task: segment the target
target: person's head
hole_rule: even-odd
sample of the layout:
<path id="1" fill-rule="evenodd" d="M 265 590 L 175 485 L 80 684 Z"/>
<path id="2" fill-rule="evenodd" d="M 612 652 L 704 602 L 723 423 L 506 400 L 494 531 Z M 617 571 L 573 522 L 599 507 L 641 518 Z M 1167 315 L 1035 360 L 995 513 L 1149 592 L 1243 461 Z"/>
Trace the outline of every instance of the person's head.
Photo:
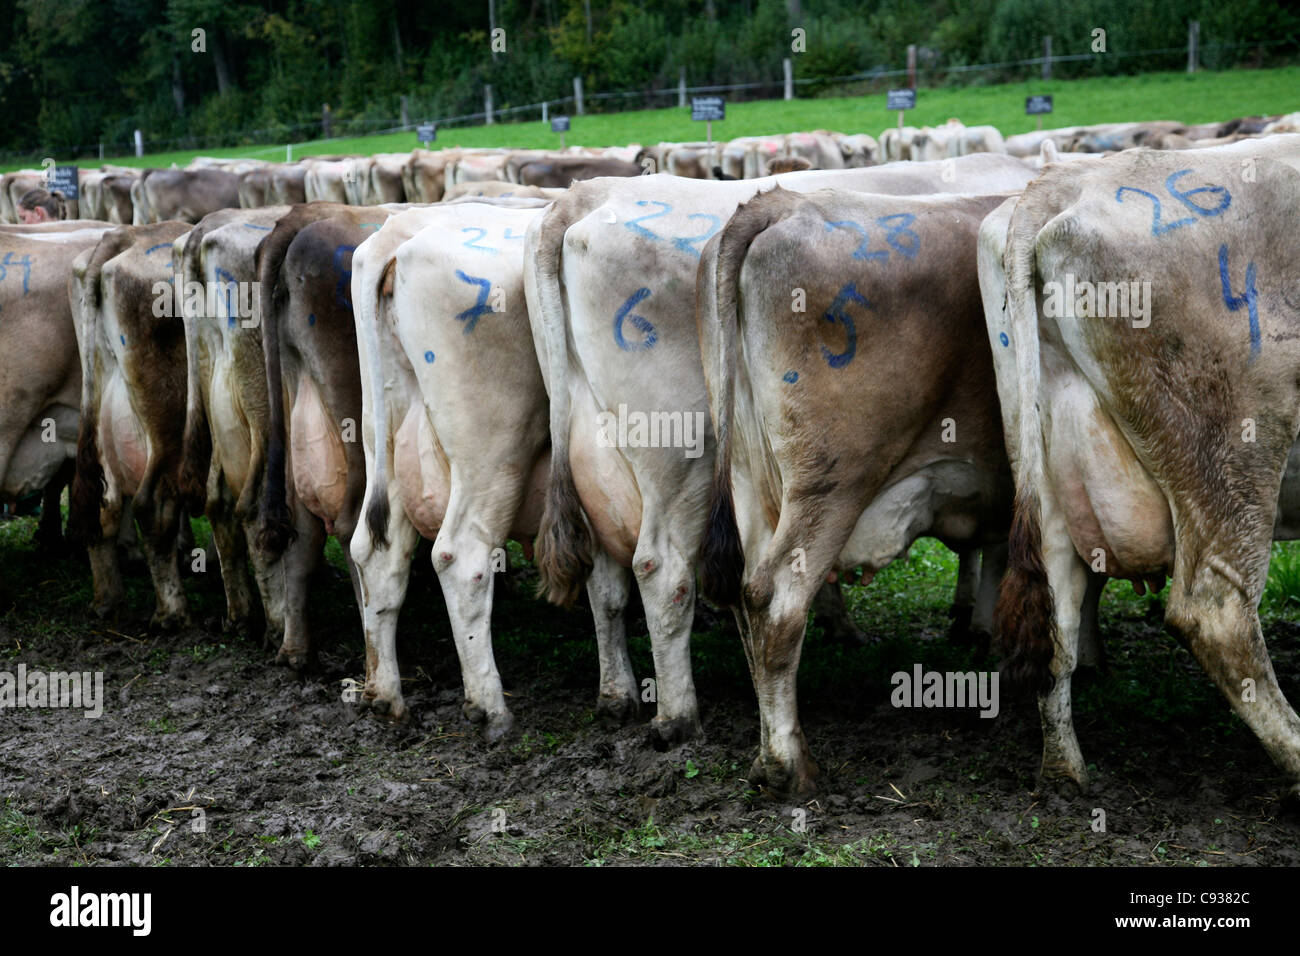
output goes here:
<path id="1" fill-rule="evenodd" d="M 26 224 L 34 224 L 58 219 L 60 211 L 58 199 L 43 188 L 38 188 L 31 189 L 21 197 L 18 204 L 17 211 L 20 221 Z"/>

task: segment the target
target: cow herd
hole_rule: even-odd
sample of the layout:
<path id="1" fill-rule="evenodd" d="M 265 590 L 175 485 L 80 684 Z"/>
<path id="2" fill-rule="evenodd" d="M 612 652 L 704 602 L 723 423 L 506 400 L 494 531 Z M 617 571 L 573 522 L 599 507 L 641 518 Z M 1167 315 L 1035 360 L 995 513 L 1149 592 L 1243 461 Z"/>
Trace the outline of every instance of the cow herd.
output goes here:
<path id="1" fill-rule="evenodd" d="M 796 706 L 797 672 L 809 611 L 836 603 L 840 578 L 872 576 L 928 534 L 961 556 L 955 614 L 1001 643 L 1005 680 L 1037 691 L 1044 735 L 1043 775 L 1088 784 L 1071 717 L 1071 674 L 1096 652 L 1096 601 L 1111 576 L 1158 589 L 1172 576 L 1166 620 L 1300 793 L 1300 721 L 1278 687 L 1257 617 L 1272 539 L 1300 536 L 1300 374 L 1300 141 L 1290 116 L 1225 124 L 1124 124 L 1037 133 L 1032 148 L 987 126 L 889 130 L 879 139 L 818 132 L 700 144 L 560 153 L 452 150 L 224 168 L 83 172 L 79 218 L 0 229 L 0 494 L 45 496 L 38 540 L 60 539 L 59 496 L 69 484 L 69 535 L 88 548 L 97 615 L 123 607 L 122 548 L 140 546 L 156 591 L 155 627 L 171 630 L 189 619 L 179 563 L 195 555 L 187 518 L 208 517 L 232 630 L 266 629 L 285 665 L 310 667 L 309 584 L 329 535 L 342 545 L 366 641 L 364 704 L 394 720 L 406 717 L 395 637 L 417 543 L 429 540 L 463 674 L 465 715 L 496 741 L 513 726 L 491 641 L 493 582 L 514 539 L 537 564 L 543 596 L 562 605 L 588 595 L 599 656 L 598 709 L 624 720 L 640 713 L 641 691 L 627 652 L 623 613 L 635 583 L 644 606 L 656 675 L 652 739 L 668 747 L 701 730 L 689 645 L 698 591 L 735 612 L 760 709 L 760 749 L 749 779 L 776 792 L 810 793 L 818 774 Z M 6 216 L 32 184 L 11 173 L 0 186 Z"/>

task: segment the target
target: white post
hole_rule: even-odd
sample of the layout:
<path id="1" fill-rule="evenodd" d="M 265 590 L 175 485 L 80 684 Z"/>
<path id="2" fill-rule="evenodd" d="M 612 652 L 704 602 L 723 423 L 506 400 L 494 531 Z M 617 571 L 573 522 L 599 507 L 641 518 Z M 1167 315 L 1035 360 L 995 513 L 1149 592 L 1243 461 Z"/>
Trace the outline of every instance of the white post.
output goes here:
<path id="1" fill-rule="evenodd" d="M 678 107 L 683 108 L 687 106 L 686 78 L 686 71 L 684 66 L 680 68 L 678 90 Z"/>
<path id="2" fill-rule="evenodd" d="M 286 144 L 286 163 L 290 163 L 293 161 L 292 156 L 292 144 Z"/>
<path id="3" fill-rule="evenodd" d="M 577 115 L 584 115 L 583 87 L 582 78 L 579 76 L 574 76 L 573 81 L 575 104 L 575 111 Z"/>
<path id="4" fill-rule="evenodd" d="M 98 145 L 98 152 L 99 160 L 102 162 L 104 158 L 104 147 L 102 141 Z"/>
<path id="5" fill-rule="evenodd" d="M 134 137 L 135 153 L 136 157 L 142 157 L 144 152 L 143 145 L 143 139 L 141 130 L 137 129 L 134 132 Z"/>
<path id="6" fill-rule="evenodd" d="M 793 99 L 793 80 L 792 59 L 787 57 L 783 59 L 784 85 L 784 99 L 788 101 Z"/>
<path id="7" fill-rule="evenodd" d="M 1187 73 L 1195 73 L 1198 67 L 1199 29 L 1199 21 L 1190 21 L 1188 29 L 1188 54 Z"/>
<path id="8" fill-rule="evenodd" d="M 484 89 L 486 124 L 491 126 L 494 122 L 493 113 L 493 101 L 492 88 L 491 84 L 485 84 Z"/>
<path id="9" fill-rule="evenodd" d="M 1043 53 L 1042 76 L 1042 80 L 1050 80 L 1051 76 L 1052 37 L 1049 35 L 1043 37 Z"/>
<path id="10" fill-rule="evenodd" d="M 549 104 L 547 101 L 543 101 L 542 106 L 542 120 L 543 124 L 548 124 L 549 120 L 548 110 Z"/>

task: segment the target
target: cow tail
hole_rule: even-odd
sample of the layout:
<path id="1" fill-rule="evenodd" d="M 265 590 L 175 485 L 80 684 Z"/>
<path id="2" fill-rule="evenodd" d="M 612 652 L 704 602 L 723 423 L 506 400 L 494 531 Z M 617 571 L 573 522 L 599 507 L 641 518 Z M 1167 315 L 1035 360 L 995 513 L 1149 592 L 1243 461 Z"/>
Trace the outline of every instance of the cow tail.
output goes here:
<path id="1" fill-rule="evenodd" d="M 296 216 L 289 216 L 282 219 L 258 246 L 256 257 L 268 402 L 268 433 L 257 534 L 257 546 L 273 557 L 281 555 L 296 535 L 287 501 L 287 434 L 280 345 L 280 318 L 277 306 L 277 281 L 289 247 L 299 230 Z"/>
<path id="2" fill-rule="evenodd" d="M 385 297 L 391 296 L 395 279 L 396 256 L 391 254 L 378 270 L 369 267 L 368 240 L 354 251 L 353 264 L 352 295 L 362 369 L 363 391 L 372 403 L 374 447 L 374 476 L 367 481 L 368 504 L 365 517 L 373 548 L 387 549 L 390 514 L 388 472 L 393 443 L 389 430 L 389 411 L 384 379 L 379 327 Z M 369 387 L 364 387 L 368 377 Z"/>
<path id="3" fill-rule="evenodd" d="M 577 201 L 557 202 L 545 214 L 535 234 L 537 242 L 529 263 L 538 309 L 533 321 L 540 326 L 550 404 L 551 457 L 545 504 L 539 527 L 535 554 L 539 577 L 538 593 L 550 602 L 570 607 L 577 599 L 593 567 L 593 536 L 575 484 L 570 457 L 571 400 L 569 350 L 566 309 L 560 274 L 564 237 L 568 228 L 581 217 Z"/>
<path id="4" fill-rule="evenodd" d="M 710 242 L 702 254 L 697 283 L 696 316 L 716 443 L 712 489 L 706 529 L 700 552 L 701 591 L 717 605 L 739 607 L 745 560 L 737 523 L 731 477 L 737 367 L 738 301 L 740 270 L 753 240 L 764 230 L 793 212 L 795 206 L 789 193 L 778 188 L 755 197 L 739 207 L 717 237 Z"/>
<path id="5" fill-rule="evenodd" d="M 1008 565 L 1002 580 L 994 614 L 994 633 L 998 634 L 1003 657 L 1002 672 L 1008 685 L 1046 693 L 1054 683 L 1050 667 L 1056 644 L 1054 601 L 1042 554 L 1040 489 L 1045 487 L 1044 454 L 1039 394 L 1041 374 L 1037 307 L 1034 280 L 1036 268 L 1034 246 L 1036 229 L 1018 209 L 1011 222 L 1004 263 L 1007 277 L 1008 309 L 1016 354 L 1019 419 L 1019 466 L 1016 472 L 1016 493 L 1010 534 Z"/>
<path id="6" fill-rule="evenodd" d="M 182 249 L 174 252 L 174 261 L 179 267 L 172 270 L 182 284 L 176 291 L 176 300 L 180 305 L 184 318 L 187 364 L 187 403 L 178 491 L 182 502 L 192 515 L 204 514 L 207 502 L 207 487 L 212 455 L 211 433 L 200 382 L 200 359 L 198 343 L 198 328 L 199 316 L 184 314 L 187 303 L 185 288 L 203 288 L 202 256 L 201 251 L 205 230 L 197 227 L 188 233 Z"/>

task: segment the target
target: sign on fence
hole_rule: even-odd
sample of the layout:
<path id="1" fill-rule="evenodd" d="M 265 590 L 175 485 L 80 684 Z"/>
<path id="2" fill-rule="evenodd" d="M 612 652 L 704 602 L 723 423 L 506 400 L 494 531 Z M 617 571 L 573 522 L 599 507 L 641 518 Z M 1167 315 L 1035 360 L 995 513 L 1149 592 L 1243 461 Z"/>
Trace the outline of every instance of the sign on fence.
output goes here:
<path id="1" fill-rule="evenodd" d="M 887 92 L 887 110 L 901 110 L 915 109 L 916 104 L 916 91 L 912 89 L 892 89 Z"/>
<path id="2" fill-rule="evenodd" d="M 1025 107 L 1025 111 L 1027 115 L 1036 115 L 1049 114 L 1053 112 L 1053 99 L 1052 95 L 1034 95 L 1026 98 Z"/>
<path id="3" fill-rule="evenodd" d="M 417 125 L 417 137 L 419 142 L 424 143 L 430 143 L 436 141 L 436 124 L 432 123 L 425 123 Z"/>
<path id="4" fill-rule="evenodd" d="M 79 201 L 79 190 L 78 167 L 74 165 L 50 167 L 46 187 L 49 192 L 58 192 L 66 200 Z"/>
<path id="5" fill-rule="evenodd" d="M 691 120 L 696 121 L 721 121 L 725 119 L 725 98 L 720 96 L 703 96 L 701 97 L 692 97 L 691 106 Z"/>
<path id="6" fill-rule="evenodd" d="M 550 127 L 552 132 L 563 133 L 570 130 L 570 117 L 566 116 L 557 116 L 550 119 Z"/>

